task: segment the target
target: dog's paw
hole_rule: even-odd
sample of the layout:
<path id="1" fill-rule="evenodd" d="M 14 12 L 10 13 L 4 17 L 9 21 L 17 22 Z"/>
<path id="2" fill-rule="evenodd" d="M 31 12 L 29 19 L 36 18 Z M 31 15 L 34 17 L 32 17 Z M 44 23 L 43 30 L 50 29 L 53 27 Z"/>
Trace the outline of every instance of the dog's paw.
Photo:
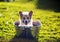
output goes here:
<path id="1" fill-rule="evenodd" d="M 39 21 L 33 21 L 33 26 L 37 26 L 37 27 L 41 25 Z"/>
<path id="2" fill-rule="evenodd" d="M 15 21 L 14 25 L 17 26 L 21 23 L 19 21 Z"/>

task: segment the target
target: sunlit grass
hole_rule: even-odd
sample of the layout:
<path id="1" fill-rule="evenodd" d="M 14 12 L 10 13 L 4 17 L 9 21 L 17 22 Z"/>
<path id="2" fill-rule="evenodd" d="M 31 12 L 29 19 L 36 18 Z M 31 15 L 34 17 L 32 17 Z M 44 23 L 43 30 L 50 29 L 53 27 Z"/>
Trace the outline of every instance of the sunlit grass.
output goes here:
<path id="1" fill-rule="evenodd" d="M 14 25 L 13 26 L 14 21 L 19 20 L 19 17 L 18 12 L 21 11 L 28 11 L 32 10 L 34 12 L 33 15 L 33 19 L 38 19 L 42 24 L 43 25 L 39 28 L 39 32 L 37 38 L 38 36 L 38 41 L 41 42 L 49 42 L 46 40 L 52 40 L 50 41 L 60 38 L 60 13 L 55 13 L 54 11 L 46 10 L 40 10 L 36 9 L 35 5 L 32 3 L 25 3 L 27 4 L 21 3 L 14 3 L 16 2 L 12 3 L 13 2 L 9 3 L 3 2 L 5 3 L 1 2 L 0 5 L 0 35 L 1 39 L 0 37 L 1 40 L 0 41 L 3 40 L 1 41 L 6 40 L 8 41 L 13 38 L 16 33 L 16 31 Z"/>

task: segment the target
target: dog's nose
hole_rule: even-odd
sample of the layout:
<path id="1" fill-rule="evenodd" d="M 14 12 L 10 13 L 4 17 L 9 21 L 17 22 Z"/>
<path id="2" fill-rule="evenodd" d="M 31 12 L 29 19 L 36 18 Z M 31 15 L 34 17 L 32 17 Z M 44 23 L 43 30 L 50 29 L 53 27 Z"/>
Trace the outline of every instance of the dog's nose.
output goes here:
<path id="1" fill-rule="evenodd" d="M 24 21 L 27 23 L 29 21 Z"/>
<path id="2" fill-rule="evenodd" d="M 27 18 L 25 21 L 25 24 L 29 23 L 28 22 Z"/>

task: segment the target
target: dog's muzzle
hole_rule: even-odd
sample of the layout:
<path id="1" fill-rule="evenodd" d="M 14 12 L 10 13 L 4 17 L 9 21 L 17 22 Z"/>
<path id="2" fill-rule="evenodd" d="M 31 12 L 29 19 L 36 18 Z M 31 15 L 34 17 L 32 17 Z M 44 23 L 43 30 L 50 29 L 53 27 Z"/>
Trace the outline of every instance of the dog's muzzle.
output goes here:
<path id="1" fill-rule="evenodd" d="M 28 21 L 30 20 L 26 19 L 22 21 L 24 22 L 23 23 L 26 25 L 30 22 Z"/>

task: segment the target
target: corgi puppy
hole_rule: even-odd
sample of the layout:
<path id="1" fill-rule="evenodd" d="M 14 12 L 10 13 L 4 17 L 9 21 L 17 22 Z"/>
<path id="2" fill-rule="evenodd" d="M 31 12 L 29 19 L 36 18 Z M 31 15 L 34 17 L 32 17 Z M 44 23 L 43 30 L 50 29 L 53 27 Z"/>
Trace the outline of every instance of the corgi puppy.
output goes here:
<path id="1" fill-rule="evenodd" d="M 27 31 L 28 32 L 30 30 L 31 33 L 32 33 L 33 37 L 35 37 L 36 34 L 37 34 L 37 31 L 39 31 L 37 30 L 38 28 L 35 28 L 35 27 L 38 27 L 41 26 L 41 23 L 38 21 L 37 20 L 34 20 L 32 18 L 33 11 L 30 11 L 30 12 L 22 12 L 22 11 L 19 11 L 19 15 L 20 17 L 19 17 L 19 21 L 15 21 L 14 25 L 17 27 L 17 36 L 19 36 L 21 33 L 23 33 L 23 31 Z M 26 27 L 26 28 L 25 28 Z M 28 34 L 28 33 L 27 33 Z"/>
<path id="2" fill-rule="evenodd" d="M 34 11 L 26 12 L 19 11 L 19 15 L 20 17 L 19 21 L 17 21 L 16 20 L 15 25 L 21 27 L 25 27 L 25 26 L 27 27 L 32 26 L 30 27 L 39 26 L 42 24 L 40 22 L 36 20 L 32 20 L 32 16 L 33 12 Z"/>
<path id="3" fill-rule="evenodd" d="M 20 25 L 18 26 L 23 26 L 24 28 L 24 26 L 28 27 L 29 26 L 33 26 L 32 23 L 32 14 L 33 12 L 32 11 L 28 12 L 20 12 L 22 11 L 19 12 L 20 18 Z"/>

